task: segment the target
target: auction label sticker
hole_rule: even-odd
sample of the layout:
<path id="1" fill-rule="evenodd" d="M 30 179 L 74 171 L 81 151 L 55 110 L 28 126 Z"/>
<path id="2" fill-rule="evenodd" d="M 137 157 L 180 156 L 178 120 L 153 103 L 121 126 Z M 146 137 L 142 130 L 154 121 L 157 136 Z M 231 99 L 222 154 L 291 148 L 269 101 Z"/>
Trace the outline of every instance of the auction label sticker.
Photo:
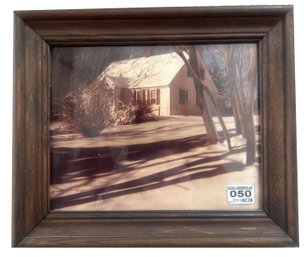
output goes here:
<path id="1" fill-rule="evenodd" d="M 228 204 L 239 204 L 237 205 L 253 204 L 254 202 L 254 186 L 252 185 L 229 185 L 228 188 Z"/>

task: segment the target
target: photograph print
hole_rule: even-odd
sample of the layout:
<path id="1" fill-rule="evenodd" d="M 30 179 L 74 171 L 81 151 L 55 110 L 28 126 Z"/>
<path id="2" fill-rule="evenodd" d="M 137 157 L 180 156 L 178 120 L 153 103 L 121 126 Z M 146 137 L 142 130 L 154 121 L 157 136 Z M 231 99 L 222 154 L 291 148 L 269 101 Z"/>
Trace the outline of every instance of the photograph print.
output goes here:
<path id="1" fill-rule="evenodd" d="M 258 79 L 257 44 L 212 44 L 208 45 L 130 46 L 65 47 L 52 47 L 52 64 L 50 138 L 50 209 L 56 211 L 79 211 L 188 210 L 261 210 L 260 149 L 261 126 L 260 97 Z"/>

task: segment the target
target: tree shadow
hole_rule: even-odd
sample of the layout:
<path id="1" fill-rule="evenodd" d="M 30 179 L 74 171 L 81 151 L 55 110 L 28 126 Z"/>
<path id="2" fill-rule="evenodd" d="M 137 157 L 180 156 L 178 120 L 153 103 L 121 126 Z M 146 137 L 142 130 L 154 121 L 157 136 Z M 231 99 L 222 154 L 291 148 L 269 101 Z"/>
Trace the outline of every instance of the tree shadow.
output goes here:
<path id="1" fill-rule="evenodd" d="M 104 200 L 125 195 L 147 191 L 189 181 L 207 178 L 227 173 L 234 172 L 243 171 L 245 167 L 242 163 L 233 161 L 221 164 L 212 165 L 211 163 L 223 159 L 232 154 L 244 152 L 246 147 L 242 147 L 223 154 L 216 154 L 212 156 L 204 157 L 200 159 L 182 164 L 153 174 L 134 179 L 128 181 L 86 191 L 72 194 L 51 199 L 51 209 L 58 209 L 96 201 L 99 200 Z"/>
<path id="2" fill-rule="evenodd" d="M 162 137 L 164 140 L 147 143 L 139 143 L 133 144 L 129 137 L 147 138 L 156 140 L 161 137 L 161 132 L 165 130 L 165 126 L 159 126 L 154 129 L 143 128 L 141 133 L 129 130 L 106 132 L 104 136 L 99 136 L 97 140 L 123 138 L 128 137 L 122 142 L 130 144 L 120 146 L 82 147 L 51 147 L 51 185 L 58 186 L 66 195 L 51 198 L 51 209 L 58 209 L 101 200 L 152 190 L 180 183 L 217 176 L 226 173 L 243 171 L 245 167 L 243 163 L 224 158 L 234 154 L 241 153 L 246 151 L 245 145 L 237 147 L 228 152 L 219 147 L 211 149 L 207 154 L 205 148 L 203 152 L 196 148 L 206 147 L 208 142 L 206 134 L 189 136 L 173 139 L 167 139 L 168 135 L 178 132 L 172 127 L 167 127 L 167 134 Z M 99 181 L 100 177 L 103 184 L 99 187 L 85 188 L 91 181 Z M 78 187 L 85 187 L 76 193 L 76 183 L 61 187 L 64 183 L 77 182 Z M 136 169 L 141 170 L 145 175 L 137 177 L 133 174 Z M 229 129 L 231 136 L 235 136 L 235 129 Z M 187 124 L 184 128 L 188 130 L 194 126 Z M 155 166 L 160 167 L 157 171 L 153 173 Z M 83 145 L 79 140 L 78 145 Z M 168 165 L 171 161 L 173 166 Z"/>
<path id="3" fill-rule="evenodd" d="M 190 181 L 200 179 L 208 178 L 219 175 L 232 172 L 236 172 L 244 170 L 245 166 L 241 163 L 228 163 L 223 165 L 218 165 L 206 166 L 202 167 L 206 171 L 201 171 L 188 175 L 184 175 L 180 177 L 166 180 L 168 172 L 173 172 L 176 168 L 171 169 L 166 171 L 163 175 L 159 174 L 156 174 L 151 177 L 146 177 L 118 184 L 111 186 L 74 194 L 66 196 L 51 199 L 51 209 L 58 209 L 87 203 L 92 202 L 99 200 L 105 200 L 116 197 L 157 189 L 176 184 Z M 162 177 L 157 177 L 159 175 Z"/>
<path id="4" fill-rule="evenodd" d="M 124 161 L 128 161 L 133 162 L 134 166 L 145 162 L 149 159 L 157 159 L 171 155 L 189 151 L 194 148 L 204 146 L 207 144 L 207 137 L 204 135 L 198 135 L 178 139 L 166 140 L 143 144 L 136 144 L 123 146 L 82 148 L 51 148 L 51 184 L 58 183 L 65 183 L 69 182 L 70 178 L 81 177 L 90 177 L 96 174 L 107 174 L 111 172 L 128 172 L 134 169 L 129 165 L 120 165 Z"/>

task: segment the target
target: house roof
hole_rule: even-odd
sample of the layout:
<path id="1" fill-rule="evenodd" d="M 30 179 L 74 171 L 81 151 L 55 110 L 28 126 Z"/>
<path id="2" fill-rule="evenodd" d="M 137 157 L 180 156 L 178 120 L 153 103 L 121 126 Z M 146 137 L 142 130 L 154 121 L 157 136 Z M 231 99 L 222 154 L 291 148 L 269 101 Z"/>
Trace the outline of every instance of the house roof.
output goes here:
<path id="1" fill-rule="evenodd" d="M 99 76 L 98 80 L 106 79 L 107 83 L 110 85 L 123 88 L 153 88 L 169 86 L 176 75 L 185 64 L 181 58 L 177 53 L 173 52 L 164 54 L 130 59 L 111 63 Z M 201 58 L 200 59 L 200 63 L 205 69 L 205 78 L 203 81 L 209 88 L 213 94 L 217 97 L 219 93 L 212 79 Z M 187 54 L 186 56 L 187 60 L 189 57 Z"/>
<path id="2" fill-rule="evenodd" d="M 169 85 L 175 76 L 184 65 L 183 60 L 175 52 L 163 54 L 146 57 L 135 58 L 111 63 L 102 73 L 98 78 L 100 80 L 106 78 L 109 84 L 120 87 L 135 88 L 163 87 Z"/>

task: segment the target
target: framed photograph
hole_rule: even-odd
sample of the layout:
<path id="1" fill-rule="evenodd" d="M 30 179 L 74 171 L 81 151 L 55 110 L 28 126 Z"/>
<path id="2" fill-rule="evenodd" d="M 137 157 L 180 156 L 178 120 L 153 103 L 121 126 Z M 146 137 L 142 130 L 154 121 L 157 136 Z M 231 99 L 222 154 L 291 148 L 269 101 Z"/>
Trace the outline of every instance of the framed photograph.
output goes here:
<path id="1" fill-rule="evenodd" d="M 140 46 L 54 47 L 51 51 L 51 108 L 50 127 L 50 209 L 56 211 L 94 211 L 195 210 L 258 210 L 261 203 L 261 190 L 259 150 L 260 144 L 260 123 L 259 96 L 257 82 L 257 45 L 253 43 L 228 44 Z M 229 190 L 228 199 L 224 189 Z"/>
<path id="2" fill-rule="evenodd" d="M 235 7 L 161 8 L 36 11 L 16 11 L 14 15 L 14 103 L 13 226 L 12 245 L 20 247 L 32 246 L 83 247 L 137 246 L 243 246 L 298 246 L 295 108 L 293 28 L 293 6 L 241 6 Z"/>

